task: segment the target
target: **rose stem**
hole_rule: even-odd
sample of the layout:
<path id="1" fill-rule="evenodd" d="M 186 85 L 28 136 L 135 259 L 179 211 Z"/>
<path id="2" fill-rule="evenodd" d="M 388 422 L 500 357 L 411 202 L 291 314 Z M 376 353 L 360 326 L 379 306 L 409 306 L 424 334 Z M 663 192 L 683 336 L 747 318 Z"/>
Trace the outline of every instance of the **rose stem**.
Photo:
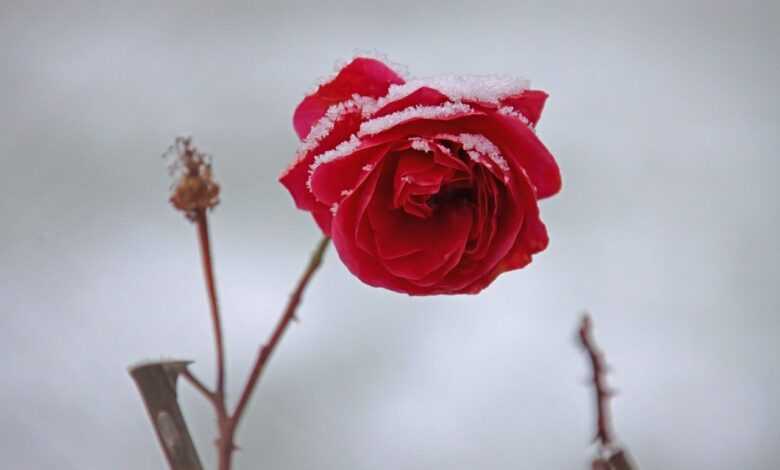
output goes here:
<path id="1" fill-rule="evenodd" d="M 208 388 L 186 369 L 182 375 L 214 405 L 217 414 L 220 436 L 218 444 L 219 459 L 218 470 L 229 470 L 232 462 L 232 454 L 236 447 L 233 441 L 236 430 L 257 383 L 263 371 L 273 352 L 291 321 L 296 319 L 295 313 L 301 301 L 303 293 L 315 273 L 322 263 L 324 254 L 329 242 L 329 237 L 324 237 L 319 243 L 312 255 L 308 265 L 290 297 L 289 301 L 267 343 L 261 346 L 258 356 L 234 411 L 231 415 L 227 413 L 223 393 L 211 392 Z M 201 236 L 201 245 L 204 253 L 208 253 L 208 235 L 205 214 L 199 211 L 196 218 Z M 213 308 L 216 308 L 216 296 L 213 285 L 213 275 L 211 275 L 211 261 L 210 254 L 204 255 L 204 267 L 207 273 L 207 283 Z M 218 357 L 222 358 L 221 349 L 221 336 L 218 312 L 214 320 L 215 335 L 217 341 Z"/>
<path id="2" fill-rule="evenodd" d="M 195 213 L 195 221 L 197 225 L 204 272 L 210 305 L 211 315 L 213 326 L 217 360 L 216 358 L 217 369 L 216 388 L 215 393 L 218 399 L 224 401 L 225 374 L 224 369 L 225 359 L 221 321 L 219 311 L 213 268 L 206 209 L 197 209 Z"/>
<path id="3" fill-rule="evenodd" d="M 217 375 L 215 392 L 211 392 L 188 371 L 183 376 L 208 398 L 214 406 L 219 427 L 220 437 L 217 443 L 220 457 L 219 470 L 229 470 L 229 459 L 225 462 L 222 456 L 232 452 L 232 441 L 226 439 L 230 421 L 225 402 L 225 357 L 222 328 L 217 297 L 207 218 L 206 208 L 197 208 L 194 213 L 194 221 L 197 226 L 204 273 L 209 300 L 215 342 Z"/>
<path id="4" fill-rule="evenodd" d="M 612 396 L 612 392 L 608 390 L 606 382 L 606 367 L 603 354 L 597 347 L 592 336 L 592 321 L 586 313 L 582 319 L 578 334 L 581 344 L 585 350 L 590 361 L 593 374 L 593 382 L 595 394 L 597 411 L 596 435 L 595 438 L 604 447 L 610 447 L 613 441 L 613 434 L 610 426 L 608 400 Z"/>
<path id="5" fill-rule="evenodd" d="M 237 426 L 254 389 L 268 361 L 290 322 L 296 319 L 295 313 L 300 303 L 304 291 L 314 274 L 321 265 L 324 253 L 329 243 L 329 237 L 322 237 L 311 257 L 307 267 L 290 297 L 288 303 L 267 343 L 260 348 L 256 361 L 247 381 L 232 417 L 234 428 Z"/>

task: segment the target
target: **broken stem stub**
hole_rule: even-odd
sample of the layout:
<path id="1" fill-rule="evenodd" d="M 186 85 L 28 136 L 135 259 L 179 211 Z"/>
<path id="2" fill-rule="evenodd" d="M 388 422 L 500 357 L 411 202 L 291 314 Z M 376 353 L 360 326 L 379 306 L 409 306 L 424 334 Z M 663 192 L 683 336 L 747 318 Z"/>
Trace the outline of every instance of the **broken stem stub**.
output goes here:
<path id="1" fill-rule="evenodd" d="M 158 362 L 148 362 L 130 367 L 129 372 L 136 384 L 145 404 L 147 411 L 171 470 L 203 470 L 202 466 L 179 405 L 177 399 L 176 383 L 179 375 L 192 361 L 160 361 Z"/>

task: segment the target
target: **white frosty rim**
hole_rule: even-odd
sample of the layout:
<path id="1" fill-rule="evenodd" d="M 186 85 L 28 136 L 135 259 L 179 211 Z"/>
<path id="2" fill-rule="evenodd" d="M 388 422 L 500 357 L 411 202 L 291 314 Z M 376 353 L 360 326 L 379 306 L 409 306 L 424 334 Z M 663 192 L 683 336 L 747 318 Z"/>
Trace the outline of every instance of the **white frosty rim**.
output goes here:
<path id="1" fill-rule="evenodd" d="M 422 88 L 431 88 L 438 91 L 448 97 L 452 102 L 471 101 L 495 104 L 499 104 L 502 99 L 519 94 L 528 89 L 531 84 L 528 80 L 496 75 L 481 76 L 477 75 L 451 75 L 414 79 L 400 85 L 391 85 L 387 95 L 377 100 L 374 106 L 363 108 L 364 115 L 369 116 L 388 104 L 403 99 Z"/>
<path id="2" fill-rule="evenodd" d="M 509 182 L 510 167 L 498 148 L 495 144 L 482 134 L 461 133 L 459 134 L 439 134 L 434 137 L 436 139 L 444 139 L 459 142 L 472 160 L 490 167 L 491 164 L 482 160 L 483 155 L 488 157 L 504 174 L 504 182 Z"/>
<path id="3" fill-rule="evenodd" d="M 459 142 L 466 153 L 473 161 L 491 168 L 491 163 L 483 160 L 483 156 L 487 157 L 504 173 L 503 180 L 507 184 L 510 180 L 510 167 L 500 150 L 495 144 L 482 134 L 462 133 L 458 134 L 438 134 L 431 138 L 409 137 L 410 147 L 421 152 L 429 153 L 433 151 L 430 140 L 444 139 Z M 360 144 L 360 140 L 343 142 L 346 148 L 354 146 L 357 148 Z M 331 204 L 330 210 L 335 217 L 338 210 L 339 202 Z M 313 164 L 307 184 L 311 192 L 311 179 L 316 168 Z M 352 194 L 353 190 L 347 189 L 340 192 L 341 197 L 347 197 Z M 361 169 L 367 172 L 374 170 L 374 165 L 368 164 Z M 449 153 L 449 149 L 434 141 L 437 147 Z M 412 179 L 407 175 L 401 179 L 406 183 L 411 183 Z M 325 162 L 321 161 L 317 166 Z"/>
<path id="4" fill-rule="evenodd" d="M 514 108 L 510 106 L 504 106 L 499 108 L 498 112 L 503 115 L 518 119 L 530 129 L 530 130 L 535 131 L 534 125 L 530 121 L 525 115 L 518 111 Z"/>
<path id="5" fill-rule="evenodd" d="M 465 114 L 475 111 L 472 107 L 463 103 L 446 103 L 436 106 L 412 106 L 390 114 L 363 122 L 358 133 L 359 136 L 375 135 L 412 119 L 438 119 L 451 117 L 460 114 Z"/>
<path id="6" fill-rule="evenodd" d="M 349 113 L 359 112 L 366 106 L 373 106 L 376 100 L 372 98 L 354 94 L 350 99 L 336 104 L 329 107 L 325 113 L 320 119 L 310 130 L 306 137 L 299 145 L 294 162 L 286 168 L 281 177 L 283 177 L 304 159 L 309 152 L 317 147 L 323 139 L 329 135 L 335 127 L 336 123 L 345 115 Z"/>
<path id="7" fill-rule="evenodd" d="M 311 191 L 311 182 L 313 174 L 320 165 L 347 156 L 359 148 L 362 142 L 360 137 L 374 135 L 404 122 L 414 119 L 439 119 L 472 112 L 473 108 L 462 103 L 446 103 L 439 106 L 415 106 L 375 119 L 364 122 L 357 134 L 353 134 L 349 139 L 341 143 L 334 148 L 316 156 L 309 168 L 309 176 L 307 180 L 307 186 Z"/>
<path id="8" fill-rule="evenodd" d="M 328 84 L 335 80 L 342 69 L 357 59 L 372 59 L 380 62 L 399 76 L 405 80 L 409 77 L 408 67 L 406 65 L 390 60 L 387 55 L 378 51 L 373 51 L 369 50 L 363 51 L 356 49 L 351 58 L 334 61 L 333 70 L 330 74 L 320 77 L 313 86 L 311 86 L 305 96 L 310 96 L 316 93 L 320 87 Z"/>

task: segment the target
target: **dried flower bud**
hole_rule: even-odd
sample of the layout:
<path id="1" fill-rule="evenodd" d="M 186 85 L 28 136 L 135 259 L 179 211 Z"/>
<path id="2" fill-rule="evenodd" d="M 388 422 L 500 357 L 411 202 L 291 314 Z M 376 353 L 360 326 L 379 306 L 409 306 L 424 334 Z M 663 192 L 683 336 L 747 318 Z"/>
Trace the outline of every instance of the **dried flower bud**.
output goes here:
<path id="1" fill-rule="evenodd" d="M 610 464 L 606 461 L 602 459 L 596 459 L 592 461 L 591 468 L 593 470 L 611 470 L 611 468 Z"/>
<path id="2" fill-rule="evenodd" d="M 189 220 L 195 220 L 198 211 L 203 211 L 214 208 L 219 202 L 219 185 L 213 180 L 211 161 L 210 156 L 202 153 L 192 145 L 191 137 L 177 137 L 175 142 L 163 156 L 175 154 L 175 159 L 169 167 L 169 172 L 174 179 L 170 201 L 173 206 L 184 213 Z"/>

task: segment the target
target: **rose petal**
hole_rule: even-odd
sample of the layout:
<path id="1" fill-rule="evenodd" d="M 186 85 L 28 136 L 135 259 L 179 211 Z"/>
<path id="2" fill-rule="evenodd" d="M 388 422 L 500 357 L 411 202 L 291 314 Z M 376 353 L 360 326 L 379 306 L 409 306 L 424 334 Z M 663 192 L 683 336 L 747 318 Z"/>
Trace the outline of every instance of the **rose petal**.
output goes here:
<path id="1" fill-rule="evenodd" d="M 384 218 L 383 228 L 375 228 L 375 236 L 382 263 L 391 274 L 412 281 L 424 279 L 444 265 L 449 264 L 453 255 L 462 253 L 466 244 L 473 215 L 471 209 L 465 206 L 451 206 L 435 212 L 432 216 L 425 219 L 407 216 L 398 217 L 397 211 L 392 211 L 397 216 Z M 411 252 L 405 256 L 393 256 L 403 252 Z M 371 222 L 374 226 L 377 222 L 375 217 L 371 217 Z"/>
<path id="2" fill-rule="evenodd" d="M 545 225 L 540 220 L 537 209 L 534 214 L 527 216 L 520 234 L 515 245 L 508 255 L 491 272 L 464 288 L 464 291 L 471 293 L 477 293 L 489 285 L 501 274 L 507 271 L 519 269 L 530 263 L 532 259 L 532 255 L 544 250 L 547 246 L 549 241 Z"/>
<path id="3" fill-rule="evenodd" d="M 396 165 L 386 166 L 367 211 L 367 215 L 373 231 L 378 254 L 387 270 L 394 275 L 411 280 L 420 279 L 426 276 L 446 262 L 453 251 L 461 250 L 467 241 L 473 215 L 471 208 L 466 206 L 450 205 L 442 208 L 426 219 L 411 216 L 402 209 L 394 209 L 392 202 L 395 169 Z M 414 257 L 408 256 L 415 253 Z"/>
<path id="4" fill-rule="evenodd" d="M 540 118 L 545 103 L 548 97 L 546 92 L 539 90 L 526 90 L 519 94 L 502 99 L 501 106 L 509 106 L 526 117 L 533 128 L 535 127 Z"/>
<path id="5" fill-rule="evenodd" d="M 390 102 L 383 106 L 377 111 L 371 115 L 371 118 L 381 117 L 414 106 L 437 106 L 449 101 L 448 97 L 435 89 L 427 87 L 421 87 L 407 96 L 398 100 Z"/>
<path id="6" fill-rule="evenodd" d="M 305 138 L 314 124 L 322 117 L 331 105 L 347 100 L 356 94 L 362 96 L 376 98 L 384 96 L 387 92 L 390 85 L 404 83 L 403 79 L 394 71 L 378 60 L 358 57 L 340 70 L 334 79 L 319 86 L 316 92 L 308 96 L 299 104 L 294 113 L 293 120 L 295 130 L 301 140 Z"/>
<path id="7" fill-rule="evenodd" d="M 553 156 L 539 139 L 536 134 L 525 125 L 514 118 L 497 113 L 491 113 L 488 119 L 472 119 L 462 121 L 461 132 L 465 131 L 481 134 L 486 137 L 501 149 L 503 155 L 508 162 L 515 164 L 524 170 L 536 191 L 536 197 L 542 199 L 553 195 L 561 190 L 561 177 L 559 168 Z"/>
<path id="8" fill-rule="evenodd" d="M 376 171 L 372 172 L 363 184 L 352 194 L 343 200 L 333 220 L 331 233 L 334 245 L 340 258 L 349 271 L 365 283 L 372 286 L 385 288 L 400 292 L 408 292 L 418 290 L 414 285 L 390 274 L 377 260 L 373 245 L 372 234 L 370 230 L 366 231 L 368 221 L 364 218 L 364 214 L 375 192 L 381 171 Z"/>
<path id="9" fill-rule="evenodd" d="M 295 161 L 281 176 L 279 180 L 288 190 L 292 196 L 298 208 L 304 210 L 312 210 L 320 205 L 307 186 L 307 182 L 309 178 L 309 168 L 314 160 L 315 156 L 334 147 L 350 137 L 359 127 L 361 119 L 359 110 L 342 115 L 334 126 L 330 133 L 323 137 L 317 146 L 307 152 Z"/>
<path id="10" fill-rule="evenodd" d="M 318 201 L 328 205 L 338 202 L 348 193 L 355 190 L 367 177 L 390 150 L 391 144 L 378 144 L 368 141 L 349 155 L 318 165 L 311 174 L 310 178 L 311 192 Z"/>

